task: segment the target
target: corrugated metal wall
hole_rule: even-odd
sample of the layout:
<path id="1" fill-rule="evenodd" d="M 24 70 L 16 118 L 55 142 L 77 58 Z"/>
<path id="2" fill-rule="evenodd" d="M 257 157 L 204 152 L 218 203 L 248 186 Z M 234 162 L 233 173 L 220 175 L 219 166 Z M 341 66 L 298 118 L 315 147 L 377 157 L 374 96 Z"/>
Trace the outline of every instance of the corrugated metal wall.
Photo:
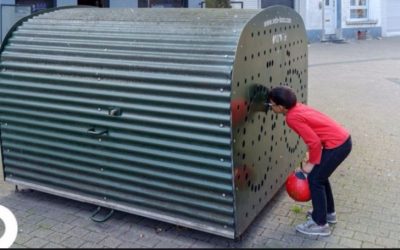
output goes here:
<path id="1" fill-rule="evenodd" d="M 303 21 L 295 11 L 286 7 L 274 7 L 263 10 L 203 9 L 124 9 L 72 8 L 59 9 L 29 17 L 17 24 L 2 45 L 0 69 L 0 112 L 3 161 L 6 180 L 58 195 L 185 226 L 232 238 L 241 235 L 283 184 L 288 173 L 300 163 L 304 156 L 306 149 L 299 136 L 287 128 L 283 117 L 266 111 L 263 105 L 267 89 L 280 85 L 286 85 L 293 88 L 301 102 L 307 102 L 307 40 Z"/>
<path id="2" fill-rule="evenodd" d="M 230 77 L 236 47 L 241 28 L 257 12 L 251 11 L 226 12 L 222 10 L 207 12 L 192 10 L 162 10 L 164 15 L 157 15 L 157 10 L 111 9 L 89 9 L 76 8 L 56 11 L 37 16 L 20 25 L 7 42 L 1 56 L 0 91 L 0 110 L 3 153 L 6 180 L 35 185 L 44 189 L 69 193 L 127 211 L 132 209 L 148 216 L 185 225 L 231 237 L 234 230 L 230 116 Z"/>

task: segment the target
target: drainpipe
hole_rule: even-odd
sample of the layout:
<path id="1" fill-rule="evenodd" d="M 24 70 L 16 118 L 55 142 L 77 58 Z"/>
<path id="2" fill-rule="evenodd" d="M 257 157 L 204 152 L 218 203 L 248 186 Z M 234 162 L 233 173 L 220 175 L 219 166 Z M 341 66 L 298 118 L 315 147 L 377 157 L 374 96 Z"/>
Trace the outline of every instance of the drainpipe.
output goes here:
<path id="1" fill-rule="evenodd" d="M 321 42 L 322 42 L 326 41 L 325 36 L 325 24 L 324 13 L 325 15 L 324 11 L 324 7 L 323 0 L 320 0 L 319 3 L 319 9 L 321 9 L 322 13 L 322 23 L 321 38 Z"/>
<path id="2" fill-rule="evenodd" d="M 345 40 L 343 39 L 342 28 L 342 0 L 337 0 L 336 3 L 337 7 L 336 12 L 337 20 L 336 24 L 337 28 L 336 33 L 336 38 L 339 40 Z"/>

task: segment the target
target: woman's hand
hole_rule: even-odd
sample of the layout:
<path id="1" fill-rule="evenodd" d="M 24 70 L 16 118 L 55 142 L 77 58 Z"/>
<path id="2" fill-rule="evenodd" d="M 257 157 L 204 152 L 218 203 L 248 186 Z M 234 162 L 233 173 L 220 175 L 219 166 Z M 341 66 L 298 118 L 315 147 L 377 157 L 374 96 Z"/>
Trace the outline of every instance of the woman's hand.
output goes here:
<path id="1" fill-rule="evenodd" d="M 308 162 L 304 165 L 303 166 L 302 168 L 301 166 L 301 171 L 306 174 L 308 174 L 313 170 L 314 166 L 314 164 Z"/>
<path id="2" fill-rule="evenodd" d="M 310 153 L 306 152 L 306 156 L 305 157 L 302 161 L 301 165 L 299 165 L 303 167 L 299 167 L 295 170 L 296 172 L 300 171 L 304 173 L 305 174 L 309 174 L 312 170 L 314 166 L 314 164 L 308 162 L 309 158 L 309 154 Z"/>
<path id="3" fill-rule="evenodd" d="M 304 165 L 308 162 L 309 158 L 309 152 L 306 152 L 306 154 L 303 160 L 302 161 L 303 166 Z"/>

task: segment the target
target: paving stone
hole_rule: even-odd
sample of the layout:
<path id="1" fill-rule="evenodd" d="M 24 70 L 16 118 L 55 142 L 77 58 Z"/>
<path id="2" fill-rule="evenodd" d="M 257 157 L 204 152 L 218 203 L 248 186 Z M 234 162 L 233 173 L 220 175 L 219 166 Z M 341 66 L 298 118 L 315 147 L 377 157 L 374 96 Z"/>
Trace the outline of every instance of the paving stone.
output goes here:
<path id="1" fill-rule="evenodd" d="M 56 225 L 60 224 L 60 222 L 56 220 L 47 218 L 43 220 L 36 224 L 39 226 L 39 227 L 49 229 L 55 226 Z"/>
<path id="2" fill-rule="evenodd" d="M 81 246 L 82 245 L 88 241 L 86 241 L 84 240 L 74 236 L 72 236 L 68 238 L 61 242 L 62 245 L 68 248 L 77 248 Z"/>
<path id="3" fill-rule="evenodd" d="M 342 237 L 340 240 L 339 244 L 342 245 L 346 246 L 350 248 L 360 248 L 362 244 L 362 241 L 353 239 L 349 239 L 349 238 Z"/>
<path id="4" fill-rule="evenodd" d="M 71 236 L 71 235 L 63 233 L 55 232 L 53 233 L 49 235 L 48 235 L 46 239 L 47 239 L 52 242 L 54 243 L 58 243 L 62 242 L 67 239 L 73 236 Z"/>
<path id="5" fill-rule="evenodd" d="M 275 219 L 274 217 L 273 222 L 279 223 L 280 225 L 284 224 L 287 225 L 291 225 L 293 221 L 293 219 L 283 216 L 275 216 Z"/>
<path id="6" fill-rule="evenodd" d="M 400 232 L 395 232 L 391 231 L 389 235 L 389 238 L 394 239 L 400 239 Z"/>
<path id="7" fill-rule="evenodd" d="M 120 244 L 118 248 L 123 248 L 121 249 L 125 248 L 130 249 L 141 248 L 145 248 L 147 247 L 131 242 L 124 242 L 126 243 L 122 243 L 121 246 Z"/>
<path id="8" fill-rule="evenodd" d="M 252 239 L 251 239 L 247 241 L 242 241 L 241 243 L 243 244 L 238 244 L 239 246 L 239 248 L 243 245 L 244 248 L 264 248 L 269 244 L 272 239 L 263 237 L 257 237 Z"/>
<path id="9" fill-rule="evenodd" d="M 335 227 L 334 230 L 334 234 L 338 236 L 344 236 L 342 237 L 352 238 L 355 232 L 353 230 L 349 230 Z"/>
<path id="10" fill-rule="evenodd" d="M 225 238 L 219 237 L 213 237 L 209 240 L 209 244 L 210 243 L 218 247 L 221 247 L 226 248 L 230 246 L 233 242 L 233 240 Z"/>
<path id="11" fill-rule="evenodd" d="M 280 231 L 272 230 L 268 229 L 264 229 L 266 230 L 262 233 L 261 237 L 264 238 L 272 239 L 281 240 L 283 236 L 283 233 Z"/>
<path id="12" fill-rule="evenodd" d="M 29 234 L 23 233 L 19 233 L 18 232 L 17 237 L 15 241 L 15 243 L 22 245 L 23 244 L 29 240 L 33 238 L 33 236 Z"/>
<path id="13" fill-rule="evenodd" d="M 48 242 L 49 241 L 40 238 L 34 237 L 32 238 L 23 244 L 25 246 L 28 248 L 40 248 L 47 244 Z"/>
<path id="14" fill-rule="evenodd" d="M 146 247 L 151 248 L 155 247 L 160 241 L 159 239 L 150 235 L 143 235 L 143 237 L 139 237 L 136 242 L 137 244 L 142 245 Z"/>
<path id="15" fill-rule="evenodd" d="M 334 234 L 332 234 L 328 237 L 318 236 L 318 241 L 329 243 L 335 245 L 335 244 L 339 244 L 340 240 L 343 237 L 338 236 Z"/>
<path id="16" fill-rule="evenodd" d="M 159 243 L 154 246 L 154 248 L 174 249 L 182 247 L 180 245 L 173 242 L 167 241 L 160 241 Z"/>
<path id="17" fill-rule="evenodd" d="M 89 218 L 83 218 L 75 217 L 77 218 L 73 221 L 67 223 L 70 224 L 70 225 L 84 228 L 86 227 L 90 227 L 96 224 L 96 222 L 94 222 Z"/>
<path id="18" fill-rule="evenodd" d="M 380 225 L 380 227 L 384 228 L 390 231 L 399 232 L 400 232 L 400 223 L 396 222 L 398 223 L 388 222 L 382 221 Z"/>
<path id="19" fill-rule="evenodd" d="M 64 214 L 59 215 L 56 219 L 61 222 L 65 223 L 69 223 L 68 224 L 78 219 L 79 217 L 76 216 L 72 214 L 66 213 L 62 213 Z"/>
<path id="20" fill-rule="evenodd" d="M 282 241 L 286 243 L 290 246 L 298 246 L 302 244 L 304 240 L 305 239 L 301 236 L 296 236 L 289 234 L 284 234 L 281 240 Z"/>
<path id="21" fill-rule="evenodd" d="M 67 224 L 63 223 L 59 223 L 55 225 L 50 229 L 56 232 L 65 233 L 71 230 L 74 226 Z"/>
<path id="22" fill-rule="evenodd" d="M 42 228 L 38 228 L 38 229 L 30 233 L 30 235 L 41 238 L 47 238 L 45 237 L 53 233 L 55 231 L 49 230 L 51 229 Z"/>
<path id="23" fill-rule="evenodd" d="M 353 231 L 365 233 L 367 232 L 367 227 L 366 225 L 351 223 L 346 225 L 346 229 Z"/>
<path id="24" fill-rule="evenodd" d="M 248 248 L 252 247 L 255 243 L 262 245 L 263 242 L 260 241 L 265 240 L 266 240 L 265 238 L 257 237 L 247 237 L 240 240 L 233 240 L 229 247 L 232 248 Z"/>
<path id="25" fill-rule="evenodd" d="M 373 214 L 374 218 L 382 222 L 386 222 L 388 224 L 393 224 L 391 223 L 392 221 L 392 217 L 391 215 L 379 214 L 374 214 L 374 216 Z M 394 224 L 393 226 L 395 226 Z"/>
<path id="26" fill-rule="evenodd" d="M 374 244 L 374 243 L 367 242 L 363 242 L 362 244 L 362 248 L 384 248 L 383 246 Z"/>
<path id="27" fill-rule="evenodd" d="M 266 220 L 268 219 L 264 220 L 263 225 L 264 228 L 272 230 L 277 230 L 279 228 L 280 224 L 276 222 L 272 221 L 272 219 L 270 219 Z"/>
<path id="28" fill-rule="evenodd" d="M 352 237 L 356 240 L 359 240 L 363 242 L 367 242 L 374 243 L 376 239 L 376 236 L 370 234 L 359 232 L 355 232 L 354 237 Z"/>
<path id="29" fill-rule="evenodd" d="M 78 226 L 75 226 L 75 227 L 68 231 L 67 230 L 67 234 L 78 237 L 82 237 L 90 233 L 91 232 L 86 229 L 82 228 Z"/>
<path id="30" fill-rule="evenodd" d="M 46 217 L 38 215 L 39 214 L 32 214 L 30 215 L 26 217 L 25 216 L 26 222 L 26 223 L 34 225 L 36 225 L 40 222 L 46 219 Z"/>
<path id="31" fill-rule="evenodd" d="M 336 248 L 340 248 L 349 249 L 349 246 L 337 244 L 335 243 L 330 243 L 328 242 L 325 247 L 329 249 Z"/>
<path id="32" fill-rule="evenodd" d="M 165 230 L 165 231 L 161 229 L 160 230 L 156 230 L 155 234 L 161 239 L 167 239 L 171 241 L 173 241 L 177 239 L 178 238 L 183 241 L 187 241 L 194 242 L 195 240 L 195 239 L 188 237 L 180 237 L 182 236 L 181 233 L 173 228 L 172 228 Z"/>
<path id="33" fill-rule="evenodd" d="M 57 249 L 60 248 L 65 248 L 64 246 L 50 242 L 51 243 L 48 243 L 44 246 L 42 247 L 45 248 Z"/>
<path id="34" fill-rule="evenodd" d="M 180 235 L 177 236 L 173 238 L 169 237 L 169 238 L 171 241 L 172 242 L 183 247 L 188 247 L 188 248 L 193 245 L 196 241 L 195 239 L 187 237 Z"/>
<path id="35" fill-rule="evenodd" d="M 269 248 L 288 248 L 289 246 L 286 242 L 280 241 L 273 239 L 269 239 L 265 245 L 262 247 Z"/>
<path id="36" fill-rule="evenodd" d="M 324 247 L 328 244 L 326 242 L 317 240 L 304 240 L 301 244 L 301 248 L 326 248 Z"/>
<path id="37" fill-rule="evenodd" d="M 91 224 L 84 227 L 87 228 L 92 232 L 101 233 L 105 233 L 109 230 L 111 230 L 111 226 L 103 223 L 92 222 L 94 223 Z"/>
<path id="38" fill-rule="evenodd" d="M 119 245 L 122 244 L 122 241 L 112 237 L 106 237 L 105 239 L 99 242 L 99 244 L 103 245 L 103 246 L 111 248 L 115 248 Z"/>
<path id="39" fill-rule="evenodd" d="M 381 245 L 388 248 L 399 248 L 400 246 L 399 241 L 398 239 L 394 239 L 381 237 L 378 236 L 376 239 L 375 243 L 379 245 Z"/>
<path id="40" fill-rule="evenodd" d="M 295 226 L 293 225 L 280 224 L 276 230 L 279 232 L 284 232 L 285 234 L 298 235 L 300 234 L 297 231 L 296 233 Z"/>
<path id="41" fill-rule="evenodd" d="M 110 222 L 110 223 L 107 228 L 104 229 L 104 233 L 105 232 L 112 235 L 116 236 L 124 233 L 130 230 L 131 228 L 131 224 L 123 221 L 117 221 L 113 222 Z"/>
<path id="42" fill-rule="evenodd" d="M 107 237 L 105 234 L 101 233 L 93 232 L 89 232 L 88 234 L 84 234 L 86 235 L 79 237 L 87 241 L 89 241 L 97 243 L 101 241 Z"/>
<path id="43" fill-rule="evenodd" d="M 91 242 L 87 242 L 85 243 L 78 248 L 87 248 L 94 249 L 102 248 L 106 247 L 102 245 L 97 243 Z"/>
<path id="44" fill-rule="evenodd" d="M 9 248 L 15 249 L 14 248 L 16 249 L 27 248 L 26 246 L 15 243 Z"/>
<path id="45" fill-rule="evenodd" d="M 17 227 L 19 227 L 19 232 L 30 234 L 32 232 L 38 229 L 40 227 L 36 224 L 31 224 L 27 222 L 23 224 L 21 224 Z"/>
<path id="46" fill-rule="evenodd" d="M 29 217 L 31 214 L 23 210 L 14 210 L 12 211 L 17 219 L 18 223 L 22 218 Z"/>
<path id="47" fill-rule="evenodd" d="M 190 247 L 193 248 L 215 248 L 215 245 L 211 244 L 211 243 L 199 240 L 198 240 Z"/>
<path id="48" fill-rule="evenodd" d="M 117 235 L 117 239 L 120 239 L 121 241 L 128 242 L 135 242 L 138 238 L 139 240 L 139 238 L 141 234 L 139 232 L 129 231 L 127 232 L 122 234 L 118 236 Z"/>
<path id="49" fill-rule="evenodd" d="M 248 234 L 255 235 L 262 235 L 263 233 L 266 229 L 266 228 L 253 225 L 249 230 L 248 228 Z"/>
<path id="50" fill-rule="evenodd" d="M 389 230 L 383 227 L 375 227 L 369 226 L 367 229 L 367 233 L 377 236 L 384 237 L 389 237 Z"/>
<path id="51" fill-rule="evenodd" d="M 280 216 L 287 217 L 288 216 L 290 212 L 290 208 L 281 208 L 274 210 L 274 214 L 278 215 L 276 216 Z"/>

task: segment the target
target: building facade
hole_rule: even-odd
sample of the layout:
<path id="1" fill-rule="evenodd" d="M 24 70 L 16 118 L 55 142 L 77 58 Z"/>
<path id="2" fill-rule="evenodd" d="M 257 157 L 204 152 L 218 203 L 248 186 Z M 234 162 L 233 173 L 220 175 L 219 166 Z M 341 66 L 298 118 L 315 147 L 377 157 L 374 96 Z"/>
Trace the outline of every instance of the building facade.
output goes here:
<path id="1" fill-rule="evenodd" d="M 297 11 L 303 18 L 307 32 L 309 42 L 332 41 L 339 41 L 351 39 L 361 39 L 394 36 L 400 35 L 400 0 L 286 0 L 244 0 L 240 1 L 231 1 L 232 8 L 257 9 L 267 8 L 272 5 L 278 4 L 285 5 Z M 90 5 L 107 8 L 205 8 L 205 1 L 199 0 L 0 0 L 1 5 L 2 39 L 12 24 L 22 16 L 41 10 L 51 8 L 72 5 Z"/>

